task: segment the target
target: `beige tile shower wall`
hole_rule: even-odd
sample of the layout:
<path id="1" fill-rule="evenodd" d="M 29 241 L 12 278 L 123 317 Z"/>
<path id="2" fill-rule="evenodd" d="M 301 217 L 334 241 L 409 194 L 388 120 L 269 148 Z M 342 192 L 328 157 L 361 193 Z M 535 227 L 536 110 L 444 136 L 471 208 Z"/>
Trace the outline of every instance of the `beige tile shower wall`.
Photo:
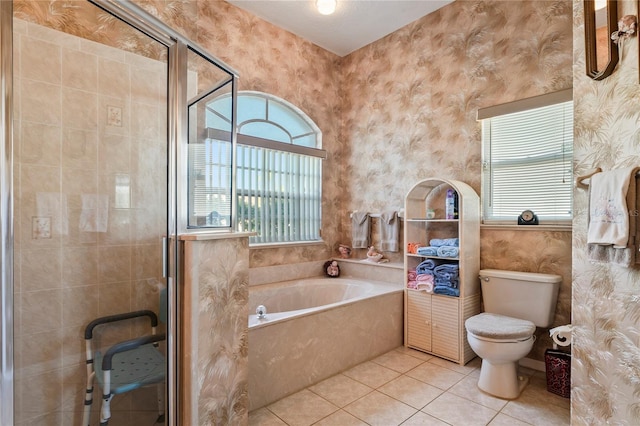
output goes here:
<path id="1" fill-rule="evenodd" d="M 166 184 L 165 65 L 22 20 L 15 20 L 15 171 L 15 308 L 16 416 L 17 424 L 79 424 L 84 394 L 85 373 L 83 331 L 86 324 L 95 317 L 138 309 L 158 309 L 157 280 L 161 278 L 160 239 L 164 220 Z M 120 411 L 134 406 L 130 397 L 115 397 L 113 420 L 125 425 L 145 418 Z M 136 398 L 147 402 L 146 409 L 156 407 L 154 397 L 143 391 Z M 123 327 L 115 331 L 117 337 L 128 338 L 133 330 Z M 109 340 L 98 332 L 102 344 Z M 99 397 L 93 404 L 99 408 Z"/>
<path id="2" fill-rule="evenodd" d="M 640 280 L 640 271 L 637 267 L 631 269 L 605 264 L 593 264 L 588 261 L 586 244 L 588 208 L 588 193 L 581 189 L 574 189 L 574 206 L 576 213 L 573 224 L 573 315 L 574 333 L 571 408 L 572 424 L 640 424 L 640 411 L 638 404 L 640 385 L 638 329 Z M 640 165 L 638 123 L 640 119 L 640 93 L 638 61 L 638 37 L 625 42 L 619 63 L 611 76 L 601 81 L 594 81 L 586 76 L 585 68 L 583 1 L 574 0 L 574 7 L 574 136 L 574 153 L 575 175 L 580 176 L 596 166 L 605 170 Z M 637 1 L 619 1 L 618 16 L 638 14 Z M 632 220 L 638 213 L 631 211 Z"/>

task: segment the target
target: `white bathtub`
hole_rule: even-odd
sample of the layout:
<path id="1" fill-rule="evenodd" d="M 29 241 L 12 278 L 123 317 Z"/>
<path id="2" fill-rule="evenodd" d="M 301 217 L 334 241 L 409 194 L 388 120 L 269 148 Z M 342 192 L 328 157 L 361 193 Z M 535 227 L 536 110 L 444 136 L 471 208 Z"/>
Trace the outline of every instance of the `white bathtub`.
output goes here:
<path id="1" fill-rule="evenodd" d="M 393 284 L 348 278 L 312 278 L 257 286 L 249 287 L 249 391 L 250 411 L 261 407 L 401 345 L 403 336 L 403 308 L 402 283 Z M 258 305 L 267 306 L 266 319 L 258 319 L 255 310 Z"/>

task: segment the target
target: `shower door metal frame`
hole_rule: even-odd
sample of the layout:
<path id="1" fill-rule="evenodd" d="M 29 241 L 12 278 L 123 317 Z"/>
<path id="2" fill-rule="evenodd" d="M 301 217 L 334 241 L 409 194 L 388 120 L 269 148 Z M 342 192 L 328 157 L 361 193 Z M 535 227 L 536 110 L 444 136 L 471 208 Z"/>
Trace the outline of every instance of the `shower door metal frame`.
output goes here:
<path id="1" fill-rule="evenodd" d="M 13 98 L 12 86 L 13 72 L 12 50 L 13 40 L 13 9 L 12 1 L 0 1 L 0 125 L 1 129 L 0 142 L 0 264 L 1 268 L 0 283 L 0 425 L 10 425 L 14 424 L 13 345 L 13 194 L 13 184 L 12 180 L 13 172 L 12 162 L 13 154 L 13 116 L 12 112 Z"/>
<path id="2" fill-rule="evenodd" d="M 122 0 L 87 0 L 168 48 L 168 93 L 167 112 L 168 132 L 167 245 L 163 253 L 164 276 L 167 280 L 168 292 L 167 355 L 168 362 L 167 393 L 167 425 L 174 426 L 179 424 L 178 370 L 176 363 L 180 352 L 178 335 L 179 325 L 179 293 L 176 289 L 182 284 L 178 266 L 181 260 L 178 248 L 178 233 L 184 229 L 185 218 L 179 217 L 184 213 L 178 203 L 185 199 L 184 188 L 177 184 L 186 167 L 185 147 L 187 143 L 187 50 L 191 49 L 228 74 L 235 91 L 238 75 L 236 71 L 195 43 L 130 1 Z M 12 89 L 13 71 L 13 0 L 0 0 L 0 123 L 2 127 L 0 138 L 0 263 L 2 267 L 0 282 L 0 425 L 10 425 L 14 423 L 13 305 L 13 138 L 12 119 L 13 93 Z"/>

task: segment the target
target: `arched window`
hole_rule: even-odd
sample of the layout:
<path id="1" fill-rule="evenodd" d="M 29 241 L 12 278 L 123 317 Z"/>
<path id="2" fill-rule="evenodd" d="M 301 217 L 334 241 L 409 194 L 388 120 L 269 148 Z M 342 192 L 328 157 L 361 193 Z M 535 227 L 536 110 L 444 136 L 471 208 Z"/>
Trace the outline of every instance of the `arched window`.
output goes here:
<path id="1" fill-rule="evenodd" d="M 321 148 L 321 132 L 312 120 L 298 108 L 282 99 L 260 92 L 244 91 L 237 94 L 237 121 L 236 190 L 237 197 L 236 220 L 238 230 L 258 233 L 249 239 L 252 244 L 265 244 L 320 241 L 322 161 L 327 155 Z M 231 95 L 219 97 L 207 104 L 206 127 L 212 131 L 228 129 L 231 122 L 230 109 Z"/>

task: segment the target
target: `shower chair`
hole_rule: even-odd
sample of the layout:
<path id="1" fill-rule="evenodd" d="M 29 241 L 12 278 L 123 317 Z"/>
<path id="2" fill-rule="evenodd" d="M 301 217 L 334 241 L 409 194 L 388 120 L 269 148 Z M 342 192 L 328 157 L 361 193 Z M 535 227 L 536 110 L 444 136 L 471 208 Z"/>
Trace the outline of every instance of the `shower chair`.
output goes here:
<path id="1" fill-rule="evenodd" d="M 95 378 L 102 391 L 102 401 L 100 413 L 100 426 L 107 426 L 111 415 L 110 403 L 114 395 L 125 393 L 146 386 L 156 384 L 158 393 L 158 418 L 155 423 L 164 423 L 164 404 L 166 367 L 165 356 L 159 351 L 159 342 L 167 339 L 165 333 L 157 334 L 158 316 L 152 310 L 140 310 L 136 311 L 101 317 L 93 320 L 86 326 L 84 335 L 86 350 L 86 357 L 87 381 L 82 426 L 89 426 L 91 408 L 93 400 L 93 384 Z M 112 323 L 137 319 L 137 318 L 148 317 L 151 327 L 151 333 L 137 338 L 116 343 L 108 348 L 103 354 L 99 351 L 94 352 L 93 343 L 93 332 L 96 327 Z M 160 320 L 166 324 L 166 288 L 160 292 Z"/>

